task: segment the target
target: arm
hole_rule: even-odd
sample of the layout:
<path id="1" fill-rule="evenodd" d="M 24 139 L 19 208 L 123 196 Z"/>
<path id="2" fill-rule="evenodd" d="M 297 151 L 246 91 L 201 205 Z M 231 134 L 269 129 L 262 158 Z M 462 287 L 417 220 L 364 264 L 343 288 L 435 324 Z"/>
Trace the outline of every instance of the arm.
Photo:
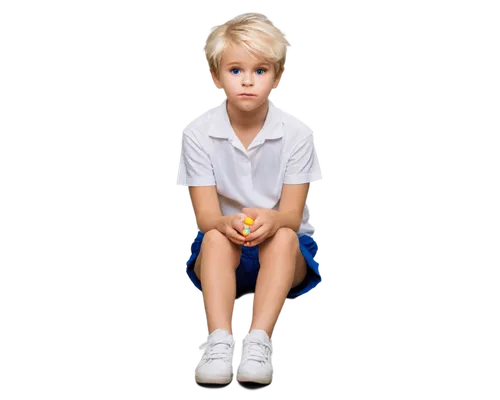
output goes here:
<path id="1" fill-rule="evenodd" d="M 209 186 L 190 186 L 189 191 L 198 227 L 203 234 L 212 229 L 217 229 L 220 231 L 221 226 L 228 217 L 222 215 L 219 204 L 216 188 L 216 186 L 213 185 Z"/>
<path id="2" fill-rule="evenodd" d="M 276 215 L 279 227 L 288 227 L 296 232 L 299 230 L 302 221 L 303 211 L 309 188 L 309 183 L 303 183 L 301 184 L 284 184 L 282 190 L 279 210 Z"/>
<path id="3" fill-rule="evenodd" d="M 210 157 L 196 138 L 192 132 L 187 131 L 183 133 L 181 155 L 177 183 L 181 185 L 189 186 L 189 191 L 196 220 L 199 229 L 203 233 L 215 228 L 217 229 L 225 219 L 222 215 L 219 204 L 216 188 L 216 183 Z"/>
<path id="4" fill-rule="evenodd" d="M 292 229 L 296 232 L 300 229 L 303 215 L 303 211 L 308 193 L 310 182 L 321 179 L 321 173 L 314 145 L 314 139 L 312 133 L 297 144 L 288 161 L 281 195 L 278 217 L 279 227 L 288 227 Z"/>

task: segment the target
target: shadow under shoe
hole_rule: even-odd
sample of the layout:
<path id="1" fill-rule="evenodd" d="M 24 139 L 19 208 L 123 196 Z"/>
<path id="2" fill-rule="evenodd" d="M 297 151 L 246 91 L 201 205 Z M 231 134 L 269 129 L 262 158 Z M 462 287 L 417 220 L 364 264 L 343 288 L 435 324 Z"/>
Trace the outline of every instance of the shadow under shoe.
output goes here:
<path id="1" fill-rule="evenodd" d="M 271 391 L 271 386 L 273 385 L 272 381 L 271 383 L 263 383 L 243 382 L 239 382 L 240 387 L 244 390 L 248 392 L 256 392 L 268 389 L 268 391 Z"/>
<path id="2" fill-rule="evenodd" d="M 201 389 L 206 390 L 219 390 L 224 389 L 232 385 L 234 383 L 232 382 L 224 384 L 214 383 L 196 383 L 196 380 L 195 382 Z"/>

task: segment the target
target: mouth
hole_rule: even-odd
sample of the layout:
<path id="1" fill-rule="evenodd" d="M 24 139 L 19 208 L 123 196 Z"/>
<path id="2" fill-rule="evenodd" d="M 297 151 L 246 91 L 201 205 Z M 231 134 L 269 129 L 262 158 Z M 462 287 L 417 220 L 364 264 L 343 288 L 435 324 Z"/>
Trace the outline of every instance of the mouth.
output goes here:
<path id="1" fill-rule="evenodd" d="M 248 94 L 242 93 L 244 94 L 239 94 L 240 97 L 254 97 L 257 95 L 252 94 Z"/>

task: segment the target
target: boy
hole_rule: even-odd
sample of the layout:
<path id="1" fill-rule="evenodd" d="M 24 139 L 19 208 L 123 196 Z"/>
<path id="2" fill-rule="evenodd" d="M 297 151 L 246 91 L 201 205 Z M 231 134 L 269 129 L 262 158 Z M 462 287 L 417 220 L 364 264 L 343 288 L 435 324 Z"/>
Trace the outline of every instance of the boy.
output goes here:
<path id="1" fill-rule="evenodd" d="M 311 238 L 315 228 L 308 222 L 309 214 L 306 199 L 310 182 L 322 178 L 314 146 L 312 132 L 305 124 L 276 107 L 268 98 L 271 90 L 277 87 L 283 73 L 288 40 L 263 14 L 247 13 L 213 29 L 207 40 L 205 51 L 215 85 L 225 91 L 227 97 L 222 104 L 192 121 L 183 131 L 181 159 L 177 184 L 188 186 L 199 231 L 191 247 L 192 254 L 187 264 L 187 274 L 198 289 L 202 290 L 209 333 L 208 339 L 200 348 L 207 347 L 195 371 L 197 383 L 226 384 L 232 381 L 232 361 L 234 346 L 231 324 L 234 300 L 245 293 L 254 292 L 253 317 L 249 332 L 243 341 L 242 359 L 237 373 L 237 381 L 270 384 L 273 371 L 271 362 L 272 348 L 271 335 L 285 299 L 300 296 L 315 287 L 321 280 L 315 256 L 318 244 Z M 247 216 L 255 220 L 247 237 L 243 235 L 243 222 Z"/>

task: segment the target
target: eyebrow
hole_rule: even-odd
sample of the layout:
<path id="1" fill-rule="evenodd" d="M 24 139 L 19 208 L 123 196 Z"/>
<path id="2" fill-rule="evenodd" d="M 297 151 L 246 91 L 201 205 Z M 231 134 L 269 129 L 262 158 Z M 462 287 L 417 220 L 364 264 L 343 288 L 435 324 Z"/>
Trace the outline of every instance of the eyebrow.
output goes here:
<path id="1" fill-rule="evenodd" d="M 227 66 L 236 65 L 240 65 L 244 63 L 237 61 L 235 61 L 227 64 L 225 65 Z M 270 64 L 267 62 L 263 62 L 255 64 L 257 66 L 265 65 L 269 66 Z"/>

